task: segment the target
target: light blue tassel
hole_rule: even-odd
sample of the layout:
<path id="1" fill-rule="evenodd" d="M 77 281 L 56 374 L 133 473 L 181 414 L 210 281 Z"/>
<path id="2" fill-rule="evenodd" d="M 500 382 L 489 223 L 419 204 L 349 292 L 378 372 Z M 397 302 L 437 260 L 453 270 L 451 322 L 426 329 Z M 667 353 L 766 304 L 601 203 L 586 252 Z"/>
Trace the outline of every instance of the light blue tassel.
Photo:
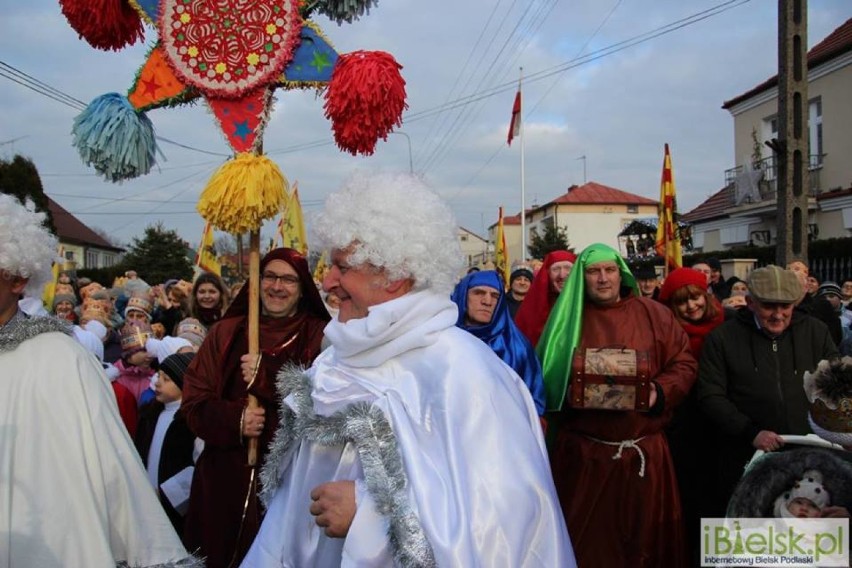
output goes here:
<path id="1" fill-rule="evenodd" d="M 75 118 L 72 133 L 73 143 L 85 163 L 92 166 L 108 180 L 115 182 L 135 178 L 148 173 L 155 164 L 155 153 L 158 152 L 153 126 L 150 120 L 145 114 L 137 112 L 125 97 L 117 93 L 110 93 L 95 98 L 84 111 Z"/>

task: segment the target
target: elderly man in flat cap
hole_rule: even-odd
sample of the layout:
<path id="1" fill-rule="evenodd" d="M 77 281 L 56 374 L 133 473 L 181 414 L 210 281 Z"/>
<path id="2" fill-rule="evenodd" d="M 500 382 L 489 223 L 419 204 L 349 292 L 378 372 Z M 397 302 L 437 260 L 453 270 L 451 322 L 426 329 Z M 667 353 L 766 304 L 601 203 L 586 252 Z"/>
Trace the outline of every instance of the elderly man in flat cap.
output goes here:
<path id="1" fill-rule="evenodd" d="M 805 372 L 813 372 L 820 360 L 839 355 L 824 323 L 793 308 L 802 295 L 801 283 L 793 271 L 772 265 L 753 271 L 748 280 L 747 309 L 740 310 L 735 318 L 716 328 L 705 340 L 699 367 L 697 394 L 700 406 L 715 428 L 717 450 L 708 454 L 708 467 L 717 468 L 715 491 L 708 492 L 708 508 L 702 516 L 724 516 L 724 507 L 746 463 L 755 450 L 774 451 L 783 445 L 782 434 L 807 434 L 810 430 L 807 419 L 808 402 L 802 386 Z"/>

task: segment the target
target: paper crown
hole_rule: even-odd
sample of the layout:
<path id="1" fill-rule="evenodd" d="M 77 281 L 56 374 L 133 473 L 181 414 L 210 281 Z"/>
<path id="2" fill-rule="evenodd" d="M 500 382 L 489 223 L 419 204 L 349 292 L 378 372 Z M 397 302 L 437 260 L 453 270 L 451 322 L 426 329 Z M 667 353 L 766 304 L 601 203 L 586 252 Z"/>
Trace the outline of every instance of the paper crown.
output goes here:
<path id="1" fill-rule="evenodd" d="M 173 288 L 179 291 L 184 297 L 188 298 L 192 296 L 192 292 L 193 284 L 190 282 L 184 280 L 180 280 L 174 283 Z"/>
<path id="2" fill-rule="evenodd" d="M 206 336 L 206 329 L 196 318 L 186 318 L 179 323 L 177 329 L 177 336 L 185 339 L 197 347 L 200 346 Z"/>
<path id="3" fill-rule="evenodd" d="M 149 320 L 152 312 L 152 304 L 146 298 L 139 296 L 133 296 L 128 301 L 124 313 L 126 318 L 129 311 L 140 311 L 146 314 Z"/>
<path id="4" fill-rule="evenodd" d="M 146 341 L 152 334 L 150 325 L 146 324 L 140 324 L 134 322 L 125 324 L 121 330 L 121 346 L 124 353 L 139 351 L 144 350 Z"/>
<path id="5" fill-rule="evenodd" d="M 74 290 L 72 284 L 58 283 L 55 286 L 55 294 L 58 295 L 62 294 L 69 295 L 74 295 Z M 75 299 L 75 305 L 76 303 L 76 297 Z"/>
<path id="6" fill-rule="evenodd" d="M 97 321 L 109 328 L 109 318 L 107 313 L 103 306 L 98 302 L 90 300 L 88 302 L 84 302 L 81 313 L 80 323 L 84 325 L 90 321 Z"/>
<path id="7" fill-rule="evenodd" d="M 97 282 L 93 282 L 79 289 L 81 299 L 84 301 L 88 298 L 89 295 L 95 291 L 103 288 L 103 286 Z"/>
<path id="8" fill-rule="evenodd" d="M 847 356 L 820 361 L 814 373 L 806 372 L 804 376 L 804 389 L 811 404 L 810 408 L 809 421 L 815 433 L 827 440 L 846 446 L 852 445 L 852 357 Z"/>

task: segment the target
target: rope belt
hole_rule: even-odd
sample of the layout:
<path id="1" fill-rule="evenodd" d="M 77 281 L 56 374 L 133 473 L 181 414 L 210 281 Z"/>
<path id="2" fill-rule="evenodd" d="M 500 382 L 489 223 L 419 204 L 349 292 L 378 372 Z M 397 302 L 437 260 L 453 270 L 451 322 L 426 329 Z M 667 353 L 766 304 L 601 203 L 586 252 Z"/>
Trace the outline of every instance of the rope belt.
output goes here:
<path id="1" fill-rule="evenodd" d="M 636 450 L 640 458 L 640 462 L 639 477 L 644 478 L 646 461 L 645 455 L 642 449 L 637 443 L 645 438 L 644 436 L 634 440 L 630 439 L 619 442 L 615 442 L 598 439 L 590 436 L 585 436 L 586 438 L 599 443 L 611 446 L 617 446 L 618 450 L 612 457 L 613 460 L 617 460 L 622 458 L 622 453 L 625 448 L 631 448 Z"/>

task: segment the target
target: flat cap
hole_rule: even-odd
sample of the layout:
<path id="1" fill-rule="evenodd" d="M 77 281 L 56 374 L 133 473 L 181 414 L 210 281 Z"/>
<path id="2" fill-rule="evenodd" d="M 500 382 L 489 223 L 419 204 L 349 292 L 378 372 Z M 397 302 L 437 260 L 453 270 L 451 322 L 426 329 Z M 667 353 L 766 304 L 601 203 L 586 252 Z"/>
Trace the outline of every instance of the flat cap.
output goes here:
<path id="1" fill-rule="evenodd" d="M 760 302 L 790 304 L 797 302 L 803 295 L 802 285 L 794 272 L 775 265 L 768 266 L 754 270 L 750 273 L 747 283 L 750 295 Z"/>

